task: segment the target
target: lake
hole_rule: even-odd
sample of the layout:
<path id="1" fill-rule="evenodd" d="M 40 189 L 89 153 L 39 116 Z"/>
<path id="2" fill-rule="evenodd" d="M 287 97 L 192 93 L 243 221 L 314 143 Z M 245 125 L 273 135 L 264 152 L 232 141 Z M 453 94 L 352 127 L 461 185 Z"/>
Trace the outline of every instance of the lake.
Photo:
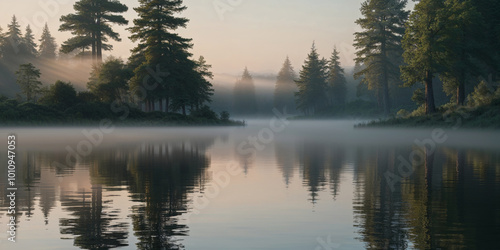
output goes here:
<path id="1" fill-rule="evenodd" d="M 0 149 L 0 249 L 106 249 L 111 248 L 134 249 L 313 249 L 500 249 L 500 132 L 450 129 L 354 129 L 353 125 L 360 121 L 283 121 L 279 119 L 249 120 L 247 127 L 151 128 L 116 128 L 105 126 L 98 128 L 1 128 L 0 134 L 4 141 Z M 15 186 L 8 183 L 7 137 L 15 134 Z M 12 195 L 10 187 L 15 187 L 15 213 L 8 215 Z M 15 242 L 9 241 L 11 217 L 15 223 Z"/>

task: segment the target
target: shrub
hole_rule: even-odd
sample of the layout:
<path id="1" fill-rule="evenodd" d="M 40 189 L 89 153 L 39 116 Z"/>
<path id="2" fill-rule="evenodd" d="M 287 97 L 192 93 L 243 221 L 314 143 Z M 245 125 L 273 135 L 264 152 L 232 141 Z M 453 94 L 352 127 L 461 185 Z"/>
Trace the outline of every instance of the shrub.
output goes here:
<path id="1" fill-rule="evenodd" d="M 477 107 L 491 104 L 492 101 L 494 97 L 494 95 L 490 89 L 489 89 L 487 84 L 485 81 L 481 81 L 474 89 L 474 92 L 471 93 L 468 98 L 469 99 L 468 104 L 469 106 L 473 107 Z"/>

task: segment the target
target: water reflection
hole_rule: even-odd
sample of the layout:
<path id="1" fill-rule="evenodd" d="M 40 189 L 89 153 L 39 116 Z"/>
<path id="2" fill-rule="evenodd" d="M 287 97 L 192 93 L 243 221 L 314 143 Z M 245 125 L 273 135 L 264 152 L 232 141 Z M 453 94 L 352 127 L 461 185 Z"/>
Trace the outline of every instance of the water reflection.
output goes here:
<path id="1" fill-rule="evenodd" d="M 54 241 L 48 248 L 65 248 L 72 246 L 83 249 L 104 249 L 122 247 L 129 249 L 187 249 L 190 242 L 202 241 L 203 249 L 223 249 L 219 245 L 231 231 L 252 233 L 241 237 L 256 242 L 267 239 L 259 248 L 293 249 L 314 249 L 315 239 L 331 232 L 333 240 L 348 248 L 387 249 L 491 249 L 498 247 L 497 238 L 500 233 L 500 153 L 498 149 L 460 146 L 441 146 L 434 152 L 422 151 L 423 160 L 409 162 L 412 173 L 399 180 L 392 188 L 387 179 L 387 172 L 401 174 L 399 156 L 407 157 L 412 152 L 419 149 L 409 144 L 385 145 L 347 144 L 330 139 L 309 139 L 294 135 L 284 140 L 279 138 L 253 158 L 235 154 L 235 146 L 241 142 L 232 136 L 221 136 L 210 131 L 191 136 L 171 135 L 164 138 L 141 140 L 104 147 L 73 165 L 53 164 L 66 161 L 64 151 L 36 149 L 20 151 L 17 156 L 18 164 L 17 223 L 21 237 L 19 244 L 36 247 L 38 239 L 28 233 L 30 228 L 47 231 Z M 213 183 L 212 174 L 225 167 L 225 160 L 238 160 L 246 171 L 244 176 L 231 176 L 230 185 L 221 189 L 221 195 L 209 199 L 212 204 L 191 222 L 185 221 L 183 216 L 192 212 L 194 196 L 204 193 L 206 188 Z M 0 171 L 0 219 L 5 223 L 8 204 L 6 199 L 7 171 Z M 227 241 L 232 249 L 240 249 L 243 242 Z M 340 218 L 339 214 L 346 211 L 352 218 Z M 267 231 L 258 231 L 260 227 L 273 228 Z M 300 245 L 310 239 L 312 244 Z"/>

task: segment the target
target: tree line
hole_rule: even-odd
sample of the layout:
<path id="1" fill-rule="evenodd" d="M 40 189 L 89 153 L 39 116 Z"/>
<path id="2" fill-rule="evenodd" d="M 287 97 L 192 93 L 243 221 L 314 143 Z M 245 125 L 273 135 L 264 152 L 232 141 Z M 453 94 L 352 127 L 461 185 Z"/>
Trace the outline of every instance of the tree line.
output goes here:
<path id="1" fill-rule="evenodd" d="M 499 48 L 500 44 L 500 2 L 489 0 L 422 0 L 417 3 L 413 11 L 406 11 L 407 0 L 368 0 L 362 3 L 361 12 L 364 16 L 355 22 L 364 30 L 355 34 L 356 62 L 364 67 L 355 75 L 371 88 L 376 90 L 383 104 L 382 108 L 387 115 L 391 112 L 391 95 L 389 85 L 417 86 L 413 99 L 422 102 L 425 115 L 437 112 L 435 101 L 435 83 L 439 82 L 443 90 L 449 95 L 457 107 L 465 104 L 467 86 L 477 86 L 482 80 L 489 85 L 490 91 L 494 91 L 493 83 L 497 78 L 500 68 Z"/>
<path id="2" fill-rule="evenodd" d="M 62 16 L 59 32 L 71 32 L 72 37 L 62 43 L 59 49 L 60 57 L 67 55 L 91 59 L 92 71 L 87 86 L 88 92 L 82 93 L 86 100 L 109 103 L 113 102 L 138 104 L 146 111 L 181 112 L 184 116 L 189 111 L 193 112 L 201 110 L 211 99 L 214 90 L 210 81 L 213 77 L 210 66 L 202 56 L 194 60 L 190 51 L 193 45 L 191 39 L 182 37 L 175 32 L 180 28 L 185 28 L 189 20 L 179 15 L 186 9 L 182 0 L 139 0 L 139 7 L 133 8 L 139 16 L 128 29 L 131 33 L 129 38 L 137 44 L 127 62 L 111 56 L 103 62 L 102 52 L 113 49 L 108 40 L 121 41 L 118 33 L 114 31 L 113 25 L 127 25 L 128 21 L 122 15 L 129 8 L 116 0 L 79 0 L 74 5 L 74 13 Z M 20 65 L 16 73 L 18 83 L 22 90 L 24 101 L 36 102 L 48 95 L 53 86 L 43 88 L 39 80 L 41 72 L 30 62 L 35 58 L 57 59 L 57 45 L 46 24 L 38 47 L 35 41 L 31 29 L 27 26 L 25 35 L 21 35 L 20 26 L 14 16 L 5 34 L 0 31 L 1 52 L 0 56 L 3 61 Z M 25 58 L 21 62 L 15 58 Z"/>
<path id="3" fill-rule="evenodd" d="M 488 103 L 494 96 L 500 97 L 500 90 L 495 90 L 500 70 L 500 2 L 495 0 L 422 0 L 417 3 L 413 11 L 406 10 L 407 0 L 367 0 L 361 4 L 360 12 L 363 16 L 355 22 L 363 30 L 355 33 L 354 46 L 357 50 L 355 59 L 354 78 L 361 82 L 356 91 L 358 97 L 368 94 L 373 96 L 381 113 L 386 115 L 393 114 L 395 107 L 408 106 L 408 102 L 414 101 L 419 107 L 415 112 L 419 114 L 431 114 L 438 111 L 438 105 L 449 103 L 447 107 L 458 107 L 466 105 L 466 98 L 471 106 Z M 295 76 L 288 58 L 279 74 L 274 98 L 276 107 L 283 106 L 293 107 L 307 115 L 315 115 L 342 110 L 346 108 L 346 78 L 344 70 L 339 64 L 339 52 L 335 49 L 329 60 L 321 58 L 314 45 L 307 57 L 298 76 Z M 254 95 L 249 86 L 245 92 L 243 86 L 251 82 L 246 69 L 242 79 L 235 86 L 235 106 L 248 107 L 253 103 L 242 98 L 244 92 Z"/>

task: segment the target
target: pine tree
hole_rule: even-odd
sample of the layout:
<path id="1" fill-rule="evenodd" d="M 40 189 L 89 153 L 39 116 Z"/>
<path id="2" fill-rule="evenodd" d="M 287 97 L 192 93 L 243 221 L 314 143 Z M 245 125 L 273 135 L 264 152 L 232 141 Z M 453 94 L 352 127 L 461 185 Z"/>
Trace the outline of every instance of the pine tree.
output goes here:
<path id="1" fill-rule="evenodd" d="M 39 52 L 39 56 L 40 58 L 49 59 L 55 59 L 56 55 L 57 45 L 54 37 L 52 37 L 47 24 L 45 24 L 40 41 Z"/>
<path id="2" fill-rule="evenodd" d="M 246 115 L 252 115 L 256 113 L 258 109 L 257 107 L 255 87 L 253 79 L 248 70 L 246 66 L 241 78 L 236 83 L 234 89 L 234 108 L 236 113 Z"/>
<path id="3" fill-rule="evenodd" d="M 112 30 L 111 24 L 125 25 L 129 22 L 121 15 L 116 15 L 127 11 L 128 7 L 116 0 L 81 0 L 74 4 L 75 14 L 69 14 L 60 18 L 61 23 L 59 31 L 71 31 L 74 36 L 63 43 L 60 50 L 64 53 L 68 53 L 76 49 L 84 49 L 92 46 L 92 59 L 98 62 L 102 62 L 102 50 L 111 50 L 112 46 L 105 43 L 110 39 L 117 41 L 121 41 L 119 34 Z"/>
<path id="4" fill-rule="evenodd" d="M 297 90 L 297 86 L 295 83 L 296 75 L 289 59 L 288 55 L 281 69 L 278 74 L 274 94 L 274 107 L 280 110 L 282 110 L 286 108 L 287 112 L 292 113 L 296 112 L 295 103 L 295 93 Z"/>
<path id="5" fill-rule="evenodd" d="M 354 45 L 357 50 L 355 62 L 366 67 L 355 75 L 356 79 L 362 77 L 362 82 L 368 85 L 368 89 L 376 89 L 382 105 L 382 109 L 386 115 L 390 113 L 391 105 L 389 90 L 389 85 L 391 81 L 397 81 L 399 78 L 399 66 L 401 61 L 400 56 L 402 51 L 401 44 L 401 40 L 405 30 L 404 24 L 408 17 L 409 12 L 404 10 L 408 0 L 368 0 L 362 3 L 361 11 L 363 18 L 358 19 L 356 22 L 364 31 L 355 33 L 355 41 Z"/>
<path id="6" fill-rule="evenodd" d="M 34 102 L 36 95 L 40 89 L 42 84 L 39 80 L 41 75 L 40 70 L 36 68 L 33 64 L 29 63 L 30 64 L 24 64 L 20 65 L 19 69 L 16 73 L 17 77 L 17 82 L 26 98 L 27 102 Z"/>
<path id="7" fill-rule="evenodd" d="M 5 41 L 5 35 L 4 35 L 2 27 L 0 25 L 0 60 L 3 56 L 3 49 Z"/>
<path id="8" fill-rule="evenodd" d="M 327 88 L 327 61 L 323 59 L 320 59 L 314 43 L 313 43 L 310 54 L 308 56 L 299 74 L 299 78 L 296 82 L 298 89 L 296 96 L 297 109 L 305 113 L 306 115 L 313 114 L 322 110 L 327 106 L 327 94 L 326 96 Z"/>
<path id="9" fill-rule="evenodd" d="M 447 40 L 442 38 L 446 36 L 447 28 L 448 13 L 445 8 L 445 0 L 422 0 L 415 6 L 415 10 L 411 15 L 407 25 L 407 29 L 403 41 L 404 54 L 403 54 L 406 65 L 401 67 L 402 75 L 406 86 L 411 86 L 419 82 L 423 82 L 425 87 L 425 113 L 430 114 L 436 112 L 433 81 L 434 77 L 446 70 L 446 52 Z"/>
<path id="10" fill-rule="evenodd" d="M 329 62 L 329 68 L 327 81 L 328 85 L 328 90 L 329 104 L 335 107 L 338 107 L 342 109 L 345 105 L 347 92 L 346 81 L 344 74 L 344 69 L 341 67 L 339 53 L 336 48 L 335 48 L 332 54 L 331 58 Z"/>
<path id="11" fill-rule="evenodd" d="M 477 10 L 481 15 L 484 22 L 484 27 L 480 30 L 483 36 L 484 41 L 483 45 L 486 52 L 488 53 L 481 54 L 481 61 L 485 63 L 486 72 L 484 78 L 487 79 L 490 88 L 494 80 L 498 81 L 500 76 L 500 50 L 497 48 L 500 48 L 500 1 L 496 0 L 475 0 L 471 3 L 474 4 Z"/>
<path id="12" fill-rule="evenodd" d="M 482 68 L 479 62 L 482 54 L 489 53 L 484 50 L 485 46 L 483 35 L 484 25 L 480 17 L 480 14 L 470 0 L 450 0 L 445 3 L 447 12 L 449 12 L 447 22 L 446 32 L 442 39 L 446 39 L 446 70 L 439 75 L 443 82 L 445 90 L 449 93 L 453 93 L 455 97 L 457 105 L 465 105 L 465 90 L 466 84 L 481 74 Z"/>
<path id="13" fill-rule="evenodd" d="M 189 99 L 190 99 L 191 110 L 198 110 L 205 103 L 209 103 L 213 100 L 211 98 L 214 93 L 213 85 L 208 81 L 213 79 L 213 74 L 210 70 L 212 66 L 208 64 L 203 56 L 200 56 L 198 60 L 195 63 L 195 68 L 193 71 L 194 78 L 192 82 L 192 87 L 193 91 L 190 91 L 191 94 Z"/>
<path id="14" fill-rule="evenodd" d="M 3 56 L 6 61 L 17 60 L 18 58 L 17 54 L 18 55 L 21 51 L 22 40 L 22 36 L 19 23 L 18 23 L 17 19 L 14 15 L 11 22 L 8 26 L 8 29 L 6 34 L 5 35 L 4 43 L 2 45 Z"/>
<path id="15" fill-rule="evenodd" d="M 33 58 L 37 56 L 37 47 L 33 33 L 29 25 L 26 27 L 26 31 L 24 36 L 22 40 L 22 55 L 28 58 Z"/>
<path id="16" fill-rule="evenodd" d="M 146 95 L 146 110 L 153 110 L 153 105 L 156 101 L 160 101 L 160 107 L 163 107 L 162 103 L 165 101 L 166 111 L 182 109 L 185 114 L 185 108 L 189 103 L 188 91 L 194 91 L 186 88 L 186 74 L 191 75 L 196 65 L 193 61 L 189 59 L 191 55 L 188 50 L 192 47 L 191 39 L 184 38 L 174 32 L 179 28 L 185 28 L 189 20 L 175 15 L 182 12 L 186 9 L 182 0 L 139 0 L 140 6 L 134 9 L 138 14 L 140 18 L 134 20 L 134 26 L 128 29 L 133 33 L 130 39 L 138 44 L 132 51 L 131 62 L 135 67 L 134 72 L 135 76 L 131 79 L 131 89 L 136 89 L 145 84 L 149 86 L 158 86 L 152 89 L 148 89 Z M 150 72 L 155 72 L 154 77 L 151 77 Z M 175 105 L 170 106 L 171 102 Z"/>

